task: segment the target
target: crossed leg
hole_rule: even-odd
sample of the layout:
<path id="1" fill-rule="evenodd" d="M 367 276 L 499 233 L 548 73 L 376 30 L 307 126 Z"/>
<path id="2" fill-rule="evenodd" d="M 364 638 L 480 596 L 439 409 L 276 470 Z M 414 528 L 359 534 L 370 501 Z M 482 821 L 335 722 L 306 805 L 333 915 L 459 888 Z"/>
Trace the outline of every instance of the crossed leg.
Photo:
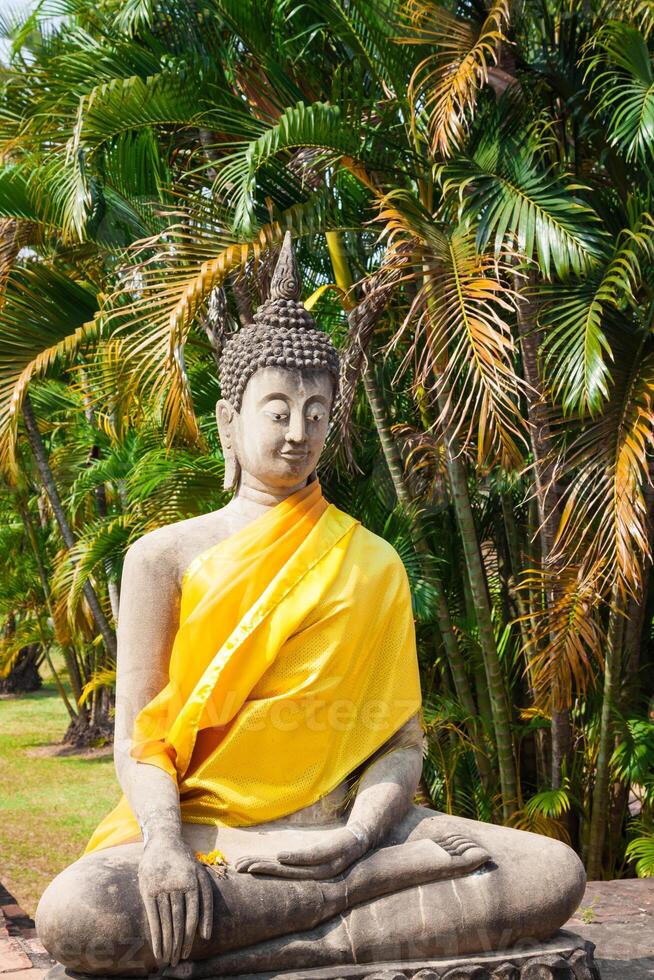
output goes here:
<path id="1" fill-rule="evenodd" d="M 383 848 L 361 860 L 339 880 L 323 882 L 268 878 L 229 871 L 224 878 L 211 873 L 214 896 L 214 927 L 211 941 L 195 940 L 190 960 L 177 966 L 174 976 L 205 976 L 343 963 L 457 954 L 507 946 L 526 938 L 540 939 L 552 934 L 571 914 L 583 894 L 584 874 L 576 855 L 565 845 L 529 834 L 413 808 Z M 138 890 L 137 871 L 143 845 L 132 842 L 84 856 L 59 875 L 44 892 L 37 913 L 37 931 L 46 948 L 61 963 L 76 971 L 94 974 L 143 976 L 156 970 L 145 913 Z"/>

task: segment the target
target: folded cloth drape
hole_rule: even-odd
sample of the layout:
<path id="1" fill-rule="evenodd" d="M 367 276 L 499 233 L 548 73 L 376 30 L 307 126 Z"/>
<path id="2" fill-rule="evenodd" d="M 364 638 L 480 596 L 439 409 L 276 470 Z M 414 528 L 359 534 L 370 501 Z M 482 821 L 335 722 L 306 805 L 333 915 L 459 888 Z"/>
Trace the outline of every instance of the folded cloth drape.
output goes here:
<path id="1" fill-rule="evenodd" d="M 394 548 L 324 499 L 316 479 L 238 532 L 198 555 L 183 574 L 180 602 L 180 622 L 171 653 L 168 685 L 140 711 L 135 721 L 130 754 L 141 762 L 159 766 L 178 782 L 183 822 L 243 826 L 269 822 L 310 805 L 330 792 L 370 756 L 420 708 L 421 700 L 410 591 L 404 567 Z M 139 838 L 140 830 L 125 796 L 93 833 L 85 853 Z"/>

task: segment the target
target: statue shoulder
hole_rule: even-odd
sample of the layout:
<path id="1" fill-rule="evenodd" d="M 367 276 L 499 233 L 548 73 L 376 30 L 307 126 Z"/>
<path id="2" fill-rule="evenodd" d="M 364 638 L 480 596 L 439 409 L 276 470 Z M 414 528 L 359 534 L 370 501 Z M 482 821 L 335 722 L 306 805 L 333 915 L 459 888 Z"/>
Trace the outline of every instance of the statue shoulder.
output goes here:
<path id="1" fill-rule="evenodd" d="M 180 585 L 184 571 L 195 555 L 206 547 L 208 537 L 220 536 L 220 512 L 212 512 L 165 525 L 147 532 L 131 544 L 127 552 L 125 561 L 127 565 L 138 568 L 142 574 L 152 575 L 161 582 L 162 578 Z"/>
<path id="2" fill-rule="evenodd" d="M 355 531 L 356 544 L 365 558 L 371 562 L 371 568 L 377 569 L 384 574 L 394 571 L 402 576 L 406 576 L 405 566 L 399 554 L 390 542 L 370 530 L 361 524 L 358 524 Z"/>

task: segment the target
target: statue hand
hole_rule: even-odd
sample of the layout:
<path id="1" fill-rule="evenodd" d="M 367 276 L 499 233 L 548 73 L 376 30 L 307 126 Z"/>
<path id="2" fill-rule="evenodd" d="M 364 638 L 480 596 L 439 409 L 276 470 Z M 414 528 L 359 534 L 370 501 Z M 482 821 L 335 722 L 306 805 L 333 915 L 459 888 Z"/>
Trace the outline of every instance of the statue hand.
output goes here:
<path id="1" fill-rule="evenodd" d="M 316 842 L 294 851 L 281 852 L 271 857 L 245 855 L 237 860 L 235 866 L 237 871 L 297 879 L 326 879 L 334 877 L 344 871 L 366 853 L 370 846 L 367 835 L 357 826 L 356 834 L 344 827 L 334 830 L 322 832 Z"/>
<path id="2" fill-rule="evenodd" d="M 201 938 L 210 940 L 213 920 L 213 897 L 210 877 L 205 867 L 197 861 L 190 849 L 177 835 L 165 835 L 152 837 L 145 846 L 138 870 L 139 890 L 145 906 L 151 938 L 153 953 L 159 967 L 169 965 L 176 966 L 181 959 L 188 959 L 198 927 Z"/>

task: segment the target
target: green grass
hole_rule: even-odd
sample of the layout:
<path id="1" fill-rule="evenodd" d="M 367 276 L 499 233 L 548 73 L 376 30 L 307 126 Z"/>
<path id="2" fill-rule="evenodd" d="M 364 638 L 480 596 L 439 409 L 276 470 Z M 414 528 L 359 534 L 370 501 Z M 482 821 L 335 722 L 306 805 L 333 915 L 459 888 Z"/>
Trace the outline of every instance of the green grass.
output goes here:
<path id="1" fill-rule="evenodd" d="M 60 742 L 68 723 L 66 710 L 52 683 L 47 681 L 39 692 L 0 701 L 0 880 L 27 912 L 33 916 L 40 895 L 48 883 L 59 871 L 79 857 L 90 835 L 99 821 L 117 803 L 120 793 L 111 758 L 39 757 L 27 755 L 30 750 Z"/>

